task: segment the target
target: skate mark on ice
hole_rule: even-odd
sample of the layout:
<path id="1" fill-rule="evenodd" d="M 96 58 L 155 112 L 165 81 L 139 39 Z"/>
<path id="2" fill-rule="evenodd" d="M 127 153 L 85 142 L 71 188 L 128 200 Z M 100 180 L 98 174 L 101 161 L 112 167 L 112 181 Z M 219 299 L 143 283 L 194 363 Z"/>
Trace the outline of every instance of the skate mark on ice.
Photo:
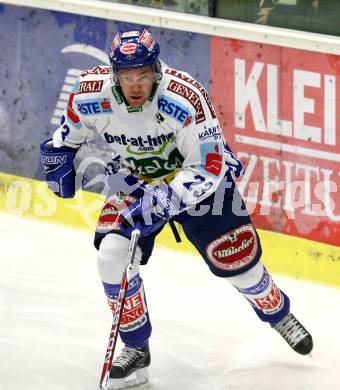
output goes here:
<path id="1" fill-rule="evenodd" d="M 90 375 L 96 377 L 98 377 L 98 373 L 91 370 L 85 367 L 80 364 L 76 363 L 72 360 L 58 354 L 37 348 L 33 348 L 22 344 L 23 343 L 17 343 L 9 341 L 2 339 L 0 339 L 0 344 L 6 344 L 15 347 L 17 351 L 18 350 L 23 349 L 34 352 L 37 352 L 42 355 L 49 356 L 53 357 L 57 359 L 72 365 L 86 372 Z"/>

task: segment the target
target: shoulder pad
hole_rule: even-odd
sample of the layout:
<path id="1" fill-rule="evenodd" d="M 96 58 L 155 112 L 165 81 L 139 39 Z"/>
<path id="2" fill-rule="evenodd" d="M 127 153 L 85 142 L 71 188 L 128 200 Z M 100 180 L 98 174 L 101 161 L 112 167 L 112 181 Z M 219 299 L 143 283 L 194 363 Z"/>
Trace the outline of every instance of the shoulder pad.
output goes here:
<path id="1" fill-rule="evenodd" d="M 158 95 L 157 98 L 158 109 L 159 113 L 163 114 L 179 123 L 181 127 L 185 127 L 189 125 L 194 119 L 195 115 L 194 111 L 190 105 L 178 96 L 171 95 L 171 92 L 164 90 L 163 93 Z"/>
<path id="2" fill-rule="evenodd" d="M 82 72 L 80 76 L 83 77 L 87 76 L 88 75 L 106 75 L 110 74 L 111 70 L 110 66 L 104 66 L 98 65 L 100 66 L 93 67 L 92 69 Z"/>
<path id="3" fill-rule="evenodd" d="M 78 83 L 76 87 L 78 89 L 74 91 L 76 95 L 80 94 L 89 93 L 100 93 L 106 80 L 110 77 L 110 66 L 98 66 L 84 72 L 80 75 Z"/>
<path id="4" fill-rule="evenodd" d="M 205 88 L 189 74 L 175 69 L 167 68 L 164 70 L 164 74 L 168 82 L 165 88 L 170 91 L 180 96 L 184 99 L 188 101 L 194 108 L 196 112 L 196 123 L 198 124 L 205 121 L 208 115 L 212 119 L 216 119 L 216 114 L 209 95 Z"/>

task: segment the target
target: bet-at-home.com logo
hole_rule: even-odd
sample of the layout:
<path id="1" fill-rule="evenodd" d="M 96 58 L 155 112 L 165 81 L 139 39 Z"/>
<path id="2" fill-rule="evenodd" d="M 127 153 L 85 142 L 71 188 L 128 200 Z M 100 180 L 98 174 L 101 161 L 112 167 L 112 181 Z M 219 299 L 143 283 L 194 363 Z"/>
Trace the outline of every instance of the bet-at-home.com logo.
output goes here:
<path id="1" fill-rule="evenodd" d="M 106 132 L 103 134 L 107 143 L 111 144 L 115 143 L 121 145 L 126 146 L 126 150 L 129 154 L 138 155 L 138 156 L 147 154 L 154 155 L 162 155 L 169 144 L 172 144 L 174 141 L 174 133 L 172 132 L 168 134 L 162 134 L 158 136 L 153 137 L 149 135 L 145 136 L 132 137 L 128 137 L 124 134 L 118 135 L 113 135 Z"/>

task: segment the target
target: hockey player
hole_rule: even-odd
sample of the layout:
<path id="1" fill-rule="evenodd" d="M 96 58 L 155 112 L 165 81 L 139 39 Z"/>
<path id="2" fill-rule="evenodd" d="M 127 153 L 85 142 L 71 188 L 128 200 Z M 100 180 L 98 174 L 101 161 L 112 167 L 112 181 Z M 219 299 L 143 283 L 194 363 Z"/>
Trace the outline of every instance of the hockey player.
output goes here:
<path id="1" fill-rule="evenodd" d="M 275 283 L 262 263 L 260 241 L 234 182 L 234 178 L 242 175 L 243 167 L 229 149 L 222 132 L 211 100 L 205 89 L 186 72 L 162 67 L 159 58 L 159 45 L 147 28 L 117 33 L 113 40 L 109 55 L 111 66 L 98 66 L 81 74 L 75 93 L 71 95 L 60 126 L 55 132 L 52 139 L 41 144 L 41 152 L 46 178 L 53 192 L 62 197 L 73 197 L 75 189 L 75 174 L 73 158 L 82 144 L 100 136 L 111 146 L 114 156 L 109 172 L 110 191 L 100 216 L 95 235 L 95 245 L 98 250 L 98 269 L 111 310 L 114 314 L 125 260 L 134 223 L 138 220 L 142 225 L 137 257 L 128 291 L 119 332 L 125 347 L 113 363 L 108 384 L 110 390 L 147 381 L 146 367 L 150 364 L 149 340 L 151 333 L 151 324 L 143 284 L 139 271 L 139 263 L 145 264 L 151 255 L 155 237 L 170 219 L 180 223 L 187 238 L 191 241 L 214 275 L 229 281 L 248 301 L 260 319 L 266 322 L 282 336 L 295 351 L 307 355 L 313 348 L 312 337 L 290 311 L 290 299 Z M 138 378 L 131 383 L 132 374 Z M 171 180 L 167 186 L 163 179 Z"/>

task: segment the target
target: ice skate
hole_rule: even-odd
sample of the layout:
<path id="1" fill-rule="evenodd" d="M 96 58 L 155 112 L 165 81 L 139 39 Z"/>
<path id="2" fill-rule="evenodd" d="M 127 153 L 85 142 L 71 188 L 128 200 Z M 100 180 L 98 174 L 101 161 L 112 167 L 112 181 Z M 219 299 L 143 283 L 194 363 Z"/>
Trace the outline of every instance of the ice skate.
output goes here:
<path id="1" fill-rule="evenodd" d="M 149 347 L 137 348 L 137 349 L 125 347 L 117 358 L 112 364 L 107 385 L 107 390 L 116 390 L 129 388 L 134 386 L 138 386 L 147 383 L 149 379 L 147 368 L 150 364 L 151 359 L 149 349 Z"/>
<path id="2" fill-rule="evenodd" d="M 305 329 L 292 313 L 288 313 L 283 319 L 276 324 L 271 326 L 287 341 L 287 343 L 291 346 L 293 350 L 300 354 L 304 355 L 308 354 L 312 351 L 313 347 L 313 342 L 312 337 L 309 332 Z"/>

